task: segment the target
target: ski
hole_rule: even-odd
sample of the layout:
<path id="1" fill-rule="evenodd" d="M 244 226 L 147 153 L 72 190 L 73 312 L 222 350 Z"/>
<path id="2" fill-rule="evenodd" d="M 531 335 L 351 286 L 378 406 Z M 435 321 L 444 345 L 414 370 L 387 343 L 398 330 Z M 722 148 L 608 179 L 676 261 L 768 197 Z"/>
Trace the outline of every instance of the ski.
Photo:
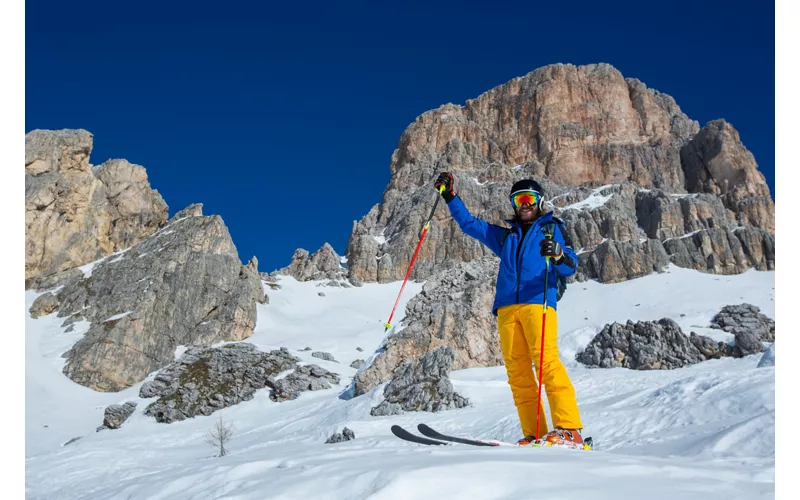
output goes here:
<path id="1" fill-rule="evenodd" d="M 418 424 L 418 430 L 425 436 L 438 440 L 476 446 L 508 446 L 521 447 L 516 443 L 511 443 L 494 440 L 484 440 L 446 435 L 437 431 L 425 424 Z M 560 448 L 576 450 L 593 450 L 593 441 L 591 437 L 587 437 L 582 445 L 553 445 L 549 443 L 538 441 L 531 443 L 531 447 Z"/>
<path id="2" fill-rule="evenodd" d="M 416 443 L 426 445 L 447 445 L 448 443 L 427 438 L 416 435 L 406 430 L 398 425 L 392 425 L 391 432 L 397 437 L 403 440 Z"/>
<path id="3" fill-rule="evenodd" d="M 499 442 L 500 441 L 486 441 L 474 439 L 457 437 L 443 434 L 433 429 L 425 424 L 419 424 L 417 427 L 420 433 L 427 437 L 444 441 L 476 446 L 517 446 L 516 444 Z"/>

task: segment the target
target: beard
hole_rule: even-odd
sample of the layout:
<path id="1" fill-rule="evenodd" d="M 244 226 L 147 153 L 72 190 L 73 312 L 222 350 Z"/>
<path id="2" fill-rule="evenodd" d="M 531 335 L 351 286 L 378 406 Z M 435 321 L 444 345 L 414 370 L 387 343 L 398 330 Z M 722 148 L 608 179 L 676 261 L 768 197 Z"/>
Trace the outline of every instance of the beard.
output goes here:
<path id="1" fill-rule="evenodd" d="M 515 215 L 517 220 L 522 223 L 531 223 L 536 220 L 539 214 L 539 210 L 538 207 L 530 207 L 530 209 L 523 208 L 515 209 Z"/>

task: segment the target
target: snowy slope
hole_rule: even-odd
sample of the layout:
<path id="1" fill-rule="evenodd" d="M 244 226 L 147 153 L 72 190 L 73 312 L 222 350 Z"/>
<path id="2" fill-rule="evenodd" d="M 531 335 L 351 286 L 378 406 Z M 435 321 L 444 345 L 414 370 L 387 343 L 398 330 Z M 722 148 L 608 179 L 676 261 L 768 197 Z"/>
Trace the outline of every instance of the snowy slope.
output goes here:
<path id="1" fill-rule="evenodd" d="M 670 272 L 612 285 L 573 283 L 559 306 L 560 349 L 576 388 L 586 434 L 595 437 L 594 452 L 523 448 L 424 447 L 400 441 L 391 435 L 388 427 L 395 422 L 410 429 L 422 421 L 442 430 L 512 442 L 521 436 L 503 367 L 465 369 L 451 374 L 456 390 L 473 401 L 469 408 L 435 414 L 411 413 L 398 417 L 369 417 L 369 409 L 380 400 L 379 390 L 352 400 L 340 398 L 355 371 L 348 366 L 353 359 L 368 357 L 383 340 L 383 323 L 401 284 L 371 284 L 351 289 L 326 288 L 283 278 L 281 290 L 269 291 L 270 305 L 260 306 L 256 333 L 248 340 L 266 351 L 284 345 L 305 361 L 317 363 L 344 376 L 340 388 L 304 394 L 297 400 L 273 404 L 262 390 L 253 400 L 206 416 L 165 426 L 141 415 L 148 401 L 138 399 L 138 385 L 120 393 L 99 394 L 71 382 L 59 372 L 64 361 L 59 357 L 82 333 L 63 334 L 57 318 L 26 319 L 26 484 L 29 498 L 195 498 L 261 499 L 266 498 L 610 498 L 772 498 L 774 494 L 774 367 L 757 368 L 759 356 L 711 361 L 674 371 L 589 370 L 575 363 L 574 356 L 606 322 L 672 317 L 686 329 L 726 338 L 724 333 L 703 329 L 723 305 L 749 301 L 774 318 L 774 272 L 751 272 L 734 276 L 715 276 L 673 267 Z M 202 437 L 220 415 L 237 425 L 229 456 L 217 459 Z M 106 404 L 140 400 L 136 413 L 120 430 L 95 432 Z M 322 444 L 329 435 L 345 426 L 354 430 L 357 440 L 333 445 Z M 305 346 L 331 353 L 340 364 L 312 358 Z M 404 303 L 420 290 L 421 284 L 410 284 L 404 295 Z M 74 436 L 86 436 L 67 446 L 61 445 Z M 37 295 L 28 292 L 27 306 Z"/>

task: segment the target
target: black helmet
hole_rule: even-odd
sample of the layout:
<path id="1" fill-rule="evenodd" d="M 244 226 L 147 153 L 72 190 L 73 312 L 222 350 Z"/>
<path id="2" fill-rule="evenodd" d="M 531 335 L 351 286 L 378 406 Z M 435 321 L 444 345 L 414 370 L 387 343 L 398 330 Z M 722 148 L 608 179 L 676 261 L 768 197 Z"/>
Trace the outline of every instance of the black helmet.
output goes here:
<path id="1" fill-rule="evenodd" d="M 534 180 L 530 179 L 522 179 L 513 184 L 511 189 L 510 194 L 523 190 L 532 190 L 536 191 L 543 196 L 544 194 L 543 190 L 540 184 Z"/>

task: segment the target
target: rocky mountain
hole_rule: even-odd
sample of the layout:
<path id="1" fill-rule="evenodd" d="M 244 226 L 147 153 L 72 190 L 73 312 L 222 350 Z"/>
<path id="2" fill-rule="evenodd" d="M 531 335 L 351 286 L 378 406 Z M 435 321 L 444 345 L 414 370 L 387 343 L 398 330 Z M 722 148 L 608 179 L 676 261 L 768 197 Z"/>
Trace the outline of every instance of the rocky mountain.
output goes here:
<path id="1" fill-rule="evenodd" d="M 83 265 L 135 244 L 154 232 L 168 219 L 168 207 L 158 192 L 150 188 L 145 168 L 122 160 L 110 160 L 98 166 L 91 166 L 89 159 L 93 144 L 93 135 L 85 130 L 34 130 L 25 135 L 25 204 L 26 280 L 45 276 Z"/>
<path id="2" fill-rule="evenodd" d="M 415 248 L 420 229 L 436 198 L 431 182 L 441 170 L 454 173 L 456 191 L 474 215 L 501 226 L 512 214 L 506 197 L 513 182 L 528 176 L 542 183 L 549 206 L 563 221 L 579 257 L 579 271 L 570 281 L 594 279 L 604 283 L 620 282 L 663 270 L 668 264 L 718 274 L 737 274 L 752 268 L 769 271 L 775 268 L 774 205 L 764 178 L 733 126 L 721 119 L 701 127 L 682 112 L 673 98 L 621 74 L 608 64 L 577 66 L 558 64 L 541 68 L 491 90 L 461 106 L 448 104 L 419 116 L 404 132 L 390 162 L 391 179 L 381 201 L 353 226 L 346 254 L 350 280 L 388 282 L 403 278 Z M 486 247 L 462 232 L 443 205 L 437 211 L 412 273 L 412 279 L 427 280 L 423 292 L 409 302 L 401 330 L 392 332 L 370 362 L 359 370 L 354 382 L 355 394 L 362 394 L 388 380 L 403 365 L 438 347 L 452 347 L 455 369 L 502 364 L 491 307 L 498 260 Z M 708 347 L 700 338 L 697 345 Z"/>
<path id="3" fill-rule="evenodd" d="M 65 355 L 64 373 L 76 382 L 99 391 L 117 391 L 142 381 L 147 375 L 173 361 L 178 345 L 207 345 L 226 340 L 240 340 L 252 335 L 256 320 L 256 304 L 266 301 L 255 257 L 243 266 L 227 228 L 219 216 L 203 216 L 201 204 L 189 206 L 166 221 L 167 207 L 157 192 L 150 190 L 144 168 L 118 159 L 93 168 L 88 164 L 92 135 L 84 131 L 34 131 L 26 136 L 26 204 L 35 208 L 26 212 L 26 249 L 36 249 L 36 259 L 28 259 L 26 286 L 44 292 L 32 305 L 30 312 L 34 317 L 55 312 L 68 330 L 80 327 L 87 332 Z"/>
<path id="4" fill-rule="evenodd" d="M 350 277 L 366 282 L 402 279 L 412 256 L 420 229 L 436 197 L 431 185 L 438 171 L 454 172 L 456 191 L 474 215 L 500 225 L 512 214 L 506 198 L 512 182 L 525 177 L 540 179 L 557 214 L 567 220 L 576 247 L 581 250 L 581 279 L 599 278 L 603 283 L 629 279 L 658 270 L 669 262 L 713 273 L 738 273 L 749 268 L 774 269 L 774 201 L 752 155 L 742 143 L 735 129 L 723 120 L 714 120 L 702 128 L 681 111 L 674 99 L 622 74 L 608 64 L 577 66 L 558 64 L 544 67 L 491 90 L 461 106 L 449 104 L 420 115 L 404 132 L 390 162 L 391 179 L 380 204 L 374 206 L 362 220 L 354 224 L 346 253 Z M 461 232 L 443 205 L 438 211 L 411 278 L 424 280 L 439 270 L 489 255 L 489 250 Z"/>

